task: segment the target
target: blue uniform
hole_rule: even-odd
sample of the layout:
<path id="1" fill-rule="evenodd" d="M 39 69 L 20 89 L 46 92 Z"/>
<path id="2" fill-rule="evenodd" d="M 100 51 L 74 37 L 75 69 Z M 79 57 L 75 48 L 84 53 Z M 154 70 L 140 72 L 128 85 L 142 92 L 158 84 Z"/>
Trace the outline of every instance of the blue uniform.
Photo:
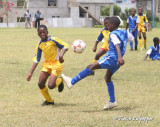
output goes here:
<path id="1" fill-rule="evenodd" d="M 127 20 L 127 22 L 129 25 L 129 32 L 135 37 L 133 38 L 137 38 L 138 33 L 138 29 L 136 28 L 134 32 L 131 31 L 135 28 L 137 23 L 139 23 L 138 16 L 133 16 L 135 17 L 129 16 Z M 130 44 L 130 48 L 133 49 L 133 43 L 131 40 Z M 137 47 L 138 42 L 136 40 L 135 45 L 135 50 Z"/>
<path id="2" fill-rule="evenodd" d="M 121 53 L 121 57 L 122 56 L 125 54 L 127 43 L 128 35 L 126 30 L 115 30 L 111 32 L 109 38 L 109 51 L 106 53 L 107 55 L 103 57 L 103 58 L 98 61 L 99 65 L 100 63 L 101 68 L 105 69 L 109 69 L 112 73 L 116 72 L 120 66 L 120 64 L 117 64 L 118 56 L 117 51 L 113 42 L 112 41 L 110 36 L 113 34 L 116 35 L 116 36 L 119 40 L 120 41 L 119 45 Z"/>
<path id="3" fill-rule="evenodd" d="M 158 44 L 155 48 L 154 45 L 152 45 L 149 49 L 146 54 L 150 55 L 149 56 L 149 58 L 151 58 L 153 60 L 159 60 L 160 56 L 159 51 L 160 46 Z"/>
<path id="4" fill-rule="evenodd" d="M 135 15 L 132 19 L 132 16 L 129 16 L 128 18 L 129 28 L 129 32 L 132 33 L 133 37 L 134 35 L 134 38 L 137 38 L 138 31 L 137 27 L 136 29 L 133 33 L 132 32 L 132 31 L 135 27 L 138 22 L 137 21 L 138 17 L 136 16 Z"/>

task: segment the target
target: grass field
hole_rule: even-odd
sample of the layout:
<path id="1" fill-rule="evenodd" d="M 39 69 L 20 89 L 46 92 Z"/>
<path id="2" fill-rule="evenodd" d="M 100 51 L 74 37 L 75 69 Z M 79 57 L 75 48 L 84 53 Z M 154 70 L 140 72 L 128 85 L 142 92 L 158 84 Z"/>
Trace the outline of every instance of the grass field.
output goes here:
<path id="1" fill-rule="evenodd" d="M 139 51 L 130 51 L 128 46 L 124 57 L 125 63 L 113 76 L 113 80 L 115 87 L 115 93 L 119 106 L 113 110 L 105 111 L 104 112 L 103 107 L 108 98 L 107 88 L 105 84 L 104 77 L 106 70 L 97 70 L 95 76 L 88 77 L 75 85 L 71 90 L 66 87 L 62 93 L 58 93 L 57 89 L 51 90 L 50 92 L 55 102 L 55 106 L 50 106 L 40 107 L 40 105 L 44 100 L 37 85 L 41 64 L 40 63 L 33 76 L 30 82 L 25 81 L 26 76 L 32 65 L 32 59 L 35 53 L 34 51 L 36 43 L 39 42 L 39 38 L 35 29 L 11 28 L 1 28 L 0 31 L 0 127 L 75 127 L 148 127 L 158 127 L 160 122 L 160 61 L 154 61 L 147 59 L 144 63 L 143 59 L 147 50 Z M 70 44 L 76 39 L 83 39 L 86 43 L 87 47 L 84 53 L 80 54 L 76 54 L 70 49 L 65 55 L 65 60 L 63 72 L 65 74 L 72 77 L 85 68 L 89 64 L 91 63 L 95 54 L 91 51 L 95 41 L 101 29 L 97 28 L 50 28 L 49 31 L 50 34 L 64 40 Z M 147 40 L 148 49 L 152 42 L 152 38 L 156 36 L 160 37 L 159 34 L 160 29 L 155 29 L 151 32 L 147 33 Z M 142 120 L 146 117 L 150 118 L 148 122 Z M 119 120 L 115 120 L 117 116 Z"/>

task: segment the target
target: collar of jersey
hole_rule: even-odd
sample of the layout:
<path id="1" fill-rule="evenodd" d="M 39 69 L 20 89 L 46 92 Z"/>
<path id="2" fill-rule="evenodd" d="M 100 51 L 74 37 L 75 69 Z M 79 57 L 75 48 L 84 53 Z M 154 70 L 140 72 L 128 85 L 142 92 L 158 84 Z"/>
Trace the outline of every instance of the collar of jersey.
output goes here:
<path id="1" fill-rule="evenodd" d="M 51 36 L 48 36 L 48 37 L 47 41 L 42 41 L 41 39 L 40 44 L 42 42 L 46 42 L 51 40 Z"/>

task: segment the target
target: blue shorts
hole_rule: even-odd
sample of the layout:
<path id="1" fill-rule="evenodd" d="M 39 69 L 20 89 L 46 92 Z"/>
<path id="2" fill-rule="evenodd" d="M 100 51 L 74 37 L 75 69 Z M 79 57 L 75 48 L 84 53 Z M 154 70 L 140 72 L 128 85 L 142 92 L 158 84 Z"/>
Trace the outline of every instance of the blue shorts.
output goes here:
<path id="1" fill-rule="evenodd" d="M 98 60 L 98 62 L 102 69 L 109 69 L 112 73 L 113 74 L 119 69 L 120 65 L 121 64 L 117 64 L 117 59 L 112 57 L 113 56 L 108 55 L 106 57 L 105 55 L 102 59 Z"/>
<path id="2" fill-rule="evenodd" d="M 155 60 L 159 60 L 160 56 L 160 54 L 155 55 L 153 58 L 150 59 Z"/>
<path id="3" fill-rule="evenodd" d="M 138 32 L 137 28 L 132 34 L 132 30 L 134 29 L 129 29 L 129 32 L 135 37 L 133 38 L 137 38 Z"/>

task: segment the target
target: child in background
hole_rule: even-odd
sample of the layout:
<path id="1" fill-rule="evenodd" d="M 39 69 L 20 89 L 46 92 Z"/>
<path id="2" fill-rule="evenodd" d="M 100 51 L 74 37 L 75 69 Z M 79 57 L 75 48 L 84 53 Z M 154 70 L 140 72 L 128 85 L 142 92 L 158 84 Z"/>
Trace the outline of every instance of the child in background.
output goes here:
<path id="1" fill-rule="evenodd" d="M 147 17 L 143 14 L 143 10 L 144 9 L 140 8 L 138 10 L 138 17 L 139 21 L 138 26 L 138 32 L 139 40 L 140 50 L 143 50 L 143 46 L 141 36 L 141 32 L 143 34 L 144 42 L 144 47 L 146 50 L 146 44 L 147 40 L 146 35 L 146 27 L 148 23 Z"/>
<path id="2" fill-rule="evenodd" d="M 93 52 L 96 52 L 97 48 L 97 46 L 101 40 L 102 42 L 103 40 L 102 45 L 95 57 L 95 60 L 94 58 L 93 63 L 97 62 L 97 59 L 98 61 L 100 57 L 105 54 L 108 50 L 108 45 L 109 47 L 108 41 L 110 32 L 107 27 L 108 25 L 109 16 L 108 18 L 107 16 L 104 20 L 104 27 L 98 37 L 93 48 Z"/>
<path id="3" fill-rule="evenodd" d="M 137 29 L 139 21 L 137 16 L 135 16 L 136 12 L 135 8 L 134 10 L 133 8 L 131 11 L 131 16 L 129 16 L 127 20 L 126 30 L 127 30 L 129 26 L 129 32 L 134 36 L 135 40 L 135 50 L 137 50 L 137 43 L 138 45 L 137 38 L 138 30 Z M 133 50 L 133 41 L 130 41 L 130 49 Z"/>
<path id="4" fill-rule="evenodd" d="M 114 89 L 114 85 L 112 81 L 111 80 L 112 75 L 124 64 L 123 56 L 126 50 L 127 42 L 127 38 L 129 41 L 134 39 L 134 38 L 129 32 L 128 34 L 126 30 L 118 30 L 118 26 L 120 25 L 120 21 L 119 18 L 115 17 L 111 17 L 109 20 L 108 27 L 109 31 L 111 32 L 109 36 L 109 49 L 104 57 L 99 60 L 95 63 L 87 66 L 87 68 L 82 71 L 73 78 L 68 77 L 63 74 L 62 73 L 62 77 L 68 87 L 69 88 L 73 87 L 76 83 L 85 78 L 93 71 L 91 70 L 100 69 L 107 69 L 107 71 L 105 77 L 106 84 L 107 86 L 110 99 L 110 101 L 104 106 L 104 110 L 116 107 L 117 106 L 118 106 L 116 99 L 115 101 Z"/>
<path id="5" fill-rule="evenodd" d="M 65 53 L 68 49 L 69 48 L 68 44 L 55 37 L 49 36 L 48 35 L 48 31 L 46 26 L 44 25 L 40 25 L 37 30 L 38 31 L 38 35 L 41 39 L 39 44 L 37 46 L 37 51 L 36 55 L 33 60 L 34 60 L 32 67 L 30 71 L 27 76 L 26 80 L 29 81 L 30 81 L 31 78 L 33 73 L 37 66 L 41 58 L 41 54 L 42 52 L 44 53 L 45 61 L 43 62 L 39 78 L 38 86 L 39 86 L 41 93 L 44 97 L 46 100 L 41 105 L 41 106 L 48 105 L 54 105 L 54 101 L 51 97 L 48 91 L 48 89 L 53 89 L 57 87 L 58 87 L 58 91 L 60 92 L 62 91 L 64 87 L 62 78 L 57 76 L 61 73 L 62 69 L 62 64 L 64 61 L 63 57 Z M 48 86 L 48 88 L 45 85 L 46 82 L 49 77 Z"/>
<path id="6" fill-rule="evenodd" d="M 149 55 L 149 59 L 150 58 L 153 60 L 160 60 L 159 48 L 160 48 L 159 42 L 159 38 L 157 37 L 156 36 L 153 40 L 154 43 L 149 49 L 146 53 L 146 55 L 144 59 L 144 62 L 146 60 Z"/>

